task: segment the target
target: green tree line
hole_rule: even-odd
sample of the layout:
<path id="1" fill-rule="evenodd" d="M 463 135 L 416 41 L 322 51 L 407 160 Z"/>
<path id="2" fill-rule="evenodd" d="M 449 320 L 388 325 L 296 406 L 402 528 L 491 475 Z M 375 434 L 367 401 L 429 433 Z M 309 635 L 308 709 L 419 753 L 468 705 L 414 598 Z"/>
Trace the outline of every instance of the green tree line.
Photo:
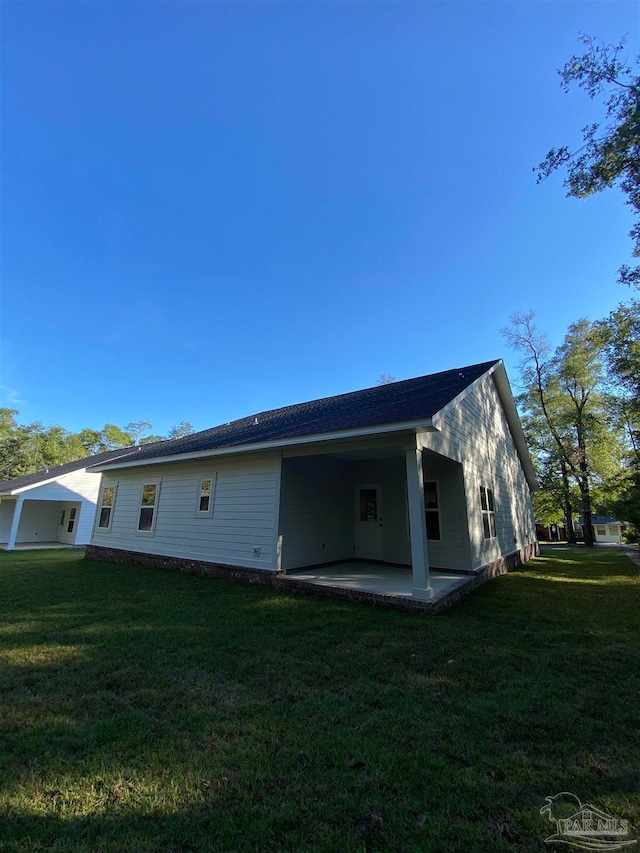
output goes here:
<path id="1" fill-rule="evenodd" d="M 132 422 L 123 427 L 108 423 L 100 430 L 85 428 L 76 433 L 68 431 L 59 425 L 45 426 L 39 422 L 21 424 L 17 422 L 18 409 L 0 408 L 0 482 L 111 450 L 185 436 L 194 431 L 190 423 L 184 421 L 171 429 L 167 436 L 151 435 L 152 424 L 148 421 Z"/>
<path id="2" fill-rule="evenodd" d="M 521 354 L 518 406 L 541 488 L 533 498 L 537 521 L 547 524 L 566 518 L 568 539 L 575 539 L 571 520 L 578 514 L 585 518 L 585 544 L 592 545 L 591 514 L 612 515 L 640 529 L 640 300 L 633 299 L 628 303 L 623 303 L 606 318 L 598 321 L 580 320 L 570 325 L 561 344 L 553 350 L 544 332 L 536 324 L 533 312 L 513 315 L 503 334 L 509 345 Z"/>
<path id="3" fill-rule="evenodd" d="M 553 350 L 544 332 L 537 327 L 533 313 L 514 314 L 503 333 L 509 345 L 521 354 L 519 408 L 541 487 L 534 499 L 537 521 L 548 524 L 566 518 L 568 539 L 575 539 L 572 521 L 575 513 L 584 516 L 586 545 L 592 545 L 591 513 L 615 516 L 634 525 L 636 538 L 640 529 L 640 301 L 636 298 L 620 305 L 606 318 L 593 322 L 584 319 L 571 324 L 561 345 Z M 625 48 L 625 37 L 615 44 L 598 43 L 592 36 L 580 34 L 583 53 L 573 56 L 558 72 L 565 94 L 575 86 L 602 105 L 598 120 L 581 129 L 581 145 L 552 148 L 536 168 L 539 183 L 561 170 L 567 196 L 582 199 L 616 186 L 635 216 L 631 233 L 634 258 L 640 258 L 640 57 L 630 58 Z M 640 290 L 640 267 L 626 264 L 620 268 L 618 281 Z"/>

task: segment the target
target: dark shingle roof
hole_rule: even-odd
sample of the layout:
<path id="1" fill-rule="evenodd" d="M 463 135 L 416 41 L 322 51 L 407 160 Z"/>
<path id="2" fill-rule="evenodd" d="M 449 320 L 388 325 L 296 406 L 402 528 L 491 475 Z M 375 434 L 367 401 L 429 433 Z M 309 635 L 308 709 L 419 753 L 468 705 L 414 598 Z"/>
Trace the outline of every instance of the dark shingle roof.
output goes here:
<path id="1" fill-rule="evenodd" d="M 122 458 L 136 451 L 137 447 L 129 447 L 116 450 L 107 451 L 75 461 L 52 467 L 30 474 L 25 475 L 0 483 L 0 493 L 8 492 L 28 486 L 35 485 L 78 470 Z"/>
<path id="2" fill-rule="evenodd" d="M 598 515 L 592 514 L 591 521 L 592 525 L 619 524 L 626 524 L 619 519 L 612 517 Z M 579 516 L 578 523 L 582 525 L 584 524 L 584 516 Z"/>
<path id="3" fill-rule="evenodd" d="M 337 431 L 408 422 L 431 417 L 498 362 L 495 360 L 483 363 L 303 403 L 260 413 L 177 439 L 142 447 L 135 453 L 135 461 L 151 458 L 200 452 L 210 450 L 320 434 Z"/>

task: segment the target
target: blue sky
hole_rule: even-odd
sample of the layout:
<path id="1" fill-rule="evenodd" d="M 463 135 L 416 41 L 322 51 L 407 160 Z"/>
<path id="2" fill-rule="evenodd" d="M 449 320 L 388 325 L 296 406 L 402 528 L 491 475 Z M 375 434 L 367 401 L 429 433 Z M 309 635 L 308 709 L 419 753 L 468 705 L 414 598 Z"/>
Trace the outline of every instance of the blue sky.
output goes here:
<path id="1" fill-rule="evenodd" d="M 201 429 L 258 411 L 373 385 L 383 372 L 401 379 L 503 356 L 514 384 L 518 357 L 507 349 L 499 332 L 513 312 L 532 308 L 555 344 L 574 319 L 602 317 L 632 293 L 615 283 L 617 268 L 630 260 L 632 218 L 620 193 L 611 190 L 584 202 L 566 198 L 559 175 L 537 187 L 532 169 L 553 145 L 579 143 L 581 127 L 601 116 L 601 108 L 578 90 L 563 94 L 556 71 L 576 51 L 580 31 L 611 42 L 628 32 L 629 56 L 638 52 L 640 7 L 634 2 L 189 2 L 10 2 L 3 3 L 2 70 L 2 404 L 19 409 L 21 422 L 58 423 L 70 430 L 149 419 L 160 435 L 184 419 Z"/>

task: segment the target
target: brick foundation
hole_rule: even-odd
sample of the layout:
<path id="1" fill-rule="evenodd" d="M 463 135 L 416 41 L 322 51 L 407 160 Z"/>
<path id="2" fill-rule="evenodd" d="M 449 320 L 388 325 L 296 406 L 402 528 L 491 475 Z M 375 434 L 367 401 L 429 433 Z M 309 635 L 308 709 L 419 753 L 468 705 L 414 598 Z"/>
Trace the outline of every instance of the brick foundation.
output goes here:
<path id="1" fill-rule="evenodd" d="M 438 613 L 452 606 L 471 591 L 498 576 L 513 570 L 540 553 L 538 541 L 493 562 L 472 573 L 460 573 L 460 580 L 452 589 L 438 597 L 425 601 L 369 591 L 317 584 L 296 578 L 288 574 L 188 559 L 143 553 L 92 545 L 86 547 L 85 558 L 96 560 L 148 566 L 267 586 L 285 591 L 359 602 L 414 613 Z"/>
<path id="2" fill-rule="evenodd" d="M 539 555 L 540 551 L 539 543 L 536 541 L 528 545 L 523 548 L 497 560 L 489 564 L 474 572 L 474 577 L 482 577 L 481 584 L 500 575 L 508 572 L 527 562 L 534 557 Z"/>
<path id="3" fill-rule="evenodd" d="M 231 580 L 236 580 L 265 585 L 272 586 L 276 574 L 268 570 L 261 570 L 182 558 L 157 555 L 93 545 L 87 545 L 85 552 L 85 558 L 103 561 L 141 565 L 179 571 Z"/>

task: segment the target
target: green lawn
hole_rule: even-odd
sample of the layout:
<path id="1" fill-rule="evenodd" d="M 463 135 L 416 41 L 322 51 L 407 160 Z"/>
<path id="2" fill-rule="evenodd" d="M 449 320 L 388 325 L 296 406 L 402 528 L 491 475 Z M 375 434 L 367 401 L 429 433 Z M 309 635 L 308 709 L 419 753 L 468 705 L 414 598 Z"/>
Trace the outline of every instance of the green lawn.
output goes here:
<path id="1" fill-rule="evenodd" d="M 120 853 L 208 851 L 461 851 L 542 850 L 554 827 L 538 813 L 546 796 L 565 791 L 631 822 L 634 837 L 640 837 L 640 569 L 616 551 L 558 548 L 521 569 L 486 585 L 440 616 L 413 615 L 148 568 L 86 561 L 75 551 L 0 553 L 0 850 Z"/>

